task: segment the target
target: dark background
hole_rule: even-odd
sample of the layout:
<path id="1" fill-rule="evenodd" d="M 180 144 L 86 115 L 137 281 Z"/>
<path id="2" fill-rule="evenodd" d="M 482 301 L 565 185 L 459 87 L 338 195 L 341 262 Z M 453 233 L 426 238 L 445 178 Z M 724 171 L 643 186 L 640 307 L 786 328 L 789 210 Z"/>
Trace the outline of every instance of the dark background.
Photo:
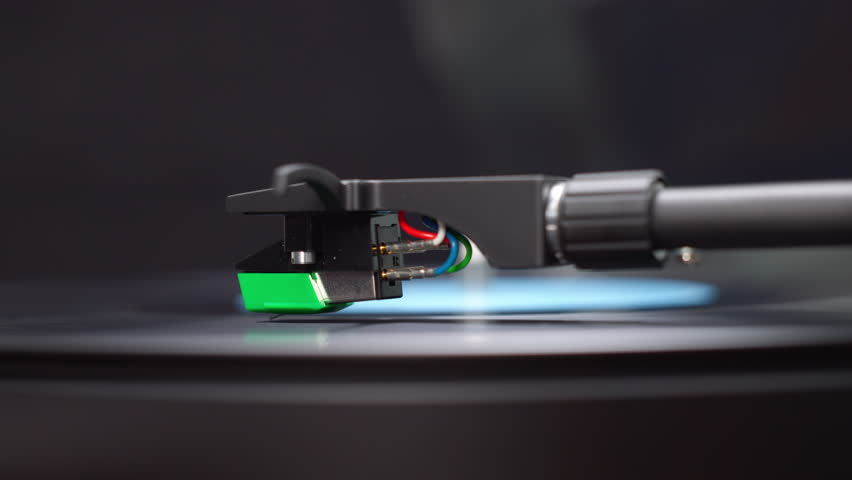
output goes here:
<path id="1" fill-rule="evenodd" d="M 672 184 L 852 177 L 852 6 L 849 2 L 757 1 L 612 1 L 504 2 L 447 0 L 411 3 L 395 2 L 18 2 L 4 4 L 0 17 L 2 202 L 0 276 L 5 279 L 111 275 L 177 269 L 228 268 L 236 259 L 267 243 L 277 224 L 223 214 L 225 195 L 268 186 L 273 167 L 286 162 L 318 162 L 345 178 L 533 173 L 571 174 L 578 171 L 657 167 L 665 170 Z"/>

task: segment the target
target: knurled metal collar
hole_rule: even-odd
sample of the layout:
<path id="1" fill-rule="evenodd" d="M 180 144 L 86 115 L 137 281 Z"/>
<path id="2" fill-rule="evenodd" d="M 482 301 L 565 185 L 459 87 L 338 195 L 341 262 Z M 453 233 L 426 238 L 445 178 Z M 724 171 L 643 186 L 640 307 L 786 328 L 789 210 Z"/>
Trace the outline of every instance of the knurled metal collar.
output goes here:
<path id="1" fill-rule="evenodd" d="M 563 264 L 567 263 L 561 247 L 559 224 L 559 213 L 561 200 L 564 195 L 568 181 L 562 181 L 551 186 L 547 195 L 545 211 L 545 231 L 546 241 L 550 251 L 558 263 Z"/>
<path id="2" fill-rule="evenodd" d="M 664 184 L 663 174 L 656 170 L 631 171 L 579 174 L 566 181 L 553 185 L 548 193 L 545 211 L 545 232 L 547 244 L 555 260 L 560 263 L 571 263 L 580 268 L 600 269 L 644 267 L 660 267 L 666 253 L 654 250 L 651 228 L 653 200 L 656 193 Z"/>

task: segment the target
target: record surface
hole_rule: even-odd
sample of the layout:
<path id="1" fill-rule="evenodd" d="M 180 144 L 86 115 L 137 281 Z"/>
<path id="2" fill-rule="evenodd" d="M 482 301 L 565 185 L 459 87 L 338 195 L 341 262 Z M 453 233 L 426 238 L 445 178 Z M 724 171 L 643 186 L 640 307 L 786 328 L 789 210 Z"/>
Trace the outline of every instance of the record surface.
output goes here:
<path id="1" fill-rule="evenodd" d="M 240 312 L 233 272 L 192 272 L 101 282 L 38 282 L 7 284 L 2 289 L 3 307 L 0 316 L 0 350 L 7 352 L 126 353 L 160 355 L 200 355 L 260 357 L 321 356 L 394 357 L 560 355 L 713 350 L 852 344 L 852 267 L 848 249 L 745 253 L 726 253 L 708 257 L 700 268 L 673 266 L 659 272 L 620 272 L 616 275 L 591 274 L 564 268 L 523 272 L 500 272 L 481 267 L 451 280 L 429 279 L 407 285 L 404 299 L 362 303 L 335 314 L 315 316 L 273 316 Z"/>

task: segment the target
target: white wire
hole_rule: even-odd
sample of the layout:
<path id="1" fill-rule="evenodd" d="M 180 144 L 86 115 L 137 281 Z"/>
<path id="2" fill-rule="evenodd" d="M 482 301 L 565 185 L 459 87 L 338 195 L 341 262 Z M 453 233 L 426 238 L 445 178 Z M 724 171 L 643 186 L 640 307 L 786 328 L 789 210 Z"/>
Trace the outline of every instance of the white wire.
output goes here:
<path id="1" fill-rule="evenodd" d="M 431 240 L 431 244 L 436 247 L 442 244 L 446 236 L 446 224 L 442 221 L 436 219 L 438 226 L 438 231 L 436 236 Z"/>

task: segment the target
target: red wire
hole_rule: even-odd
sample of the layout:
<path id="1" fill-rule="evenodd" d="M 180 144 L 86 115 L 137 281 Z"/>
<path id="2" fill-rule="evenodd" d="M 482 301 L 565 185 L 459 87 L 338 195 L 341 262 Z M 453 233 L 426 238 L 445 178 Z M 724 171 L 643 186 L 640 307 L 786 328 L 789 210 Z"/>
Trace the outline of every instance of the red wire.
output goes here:
<path id="1" fill-rule="evenodd" d="M 413 227 L 409 224 L 406 218 L 406 212 L 402 211 L 399 211 L 398 214 L 399 223 L 400 227 L 404 232 L 413 237 L 428 240 L 435 238 L 437 235 L 437 233 L 426 231 L 420 230 Z M 445 238 L 443 243 L 448 243 L 448 239 Z"/>

